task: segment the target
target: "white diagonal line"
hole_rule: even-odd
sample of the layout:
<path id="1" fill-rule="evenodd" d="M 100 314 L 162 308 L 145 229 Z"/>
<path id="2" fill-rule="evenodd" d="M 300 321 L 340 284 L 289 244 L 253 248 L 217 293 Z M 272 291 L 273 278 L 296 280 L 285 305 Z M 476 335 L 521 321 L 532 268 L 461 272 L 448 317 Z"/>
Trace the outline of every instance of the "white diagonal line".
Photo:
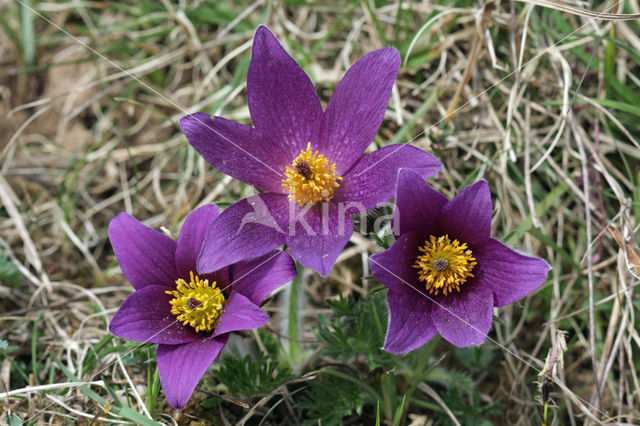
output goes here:
<path id="1" fill-rule="evenodd" d="M 20 0 L 16 0 L 21 5 L 32 12 L 99 57 L 124 73 L 161 98 L 177 108 L 185 114 L 189 113 L 180 106 L 109 59 L 78 39 L 74 36 Z M 457 108 L 450 114 L 442 118 L 427 129 L 420 132 L 399 147 L 358 174 L 365 172 L 413 141 L 433 128 L 447 118 L 466 106 L 473 101 L 500 84 L 516 72 L 516 69 L 495 83 Z M 623 1 L 619 2 L 604 10 L 574 31 L 570 33 L 551 46 L 547 48 L 517 69 L 519 71 L 530 63 L 546 53 L 551 49 L 589 24 Z M 201 124 L 277 174 L 282 174 L 205 123 L 198 119 Z M 422 295 L 476 331 L 481 333 L 477 328 L 437 302 L 432 298 L 414 287 L 401 278 L 395 276 L 405 284 L 410 286 L 415 291 Z M 502 345 L 491 337 L 486 337 L 491 341 L 527 365 L 534 370 L 540 372 L 537 368 L 518 355 Z M 274 257 L 280 252 L 277 253 L 222 289 L 224 290 Z M 74 387 L 73 389 L 88 383 L 96 376 L 111 366 L 115 362 L 114 360 L 89 379 Z M 126 352 L 125 356 L 141 346 L 170 326 L 170 324 L 145 341 Z M 596 407 L 574 394 L 577 398 L 603 415 L 609 420 L 616 422 Z M 389 271 L 370 257 L 369 259 L 394 276 L 393 272 Z M 50 407 L 53 403 L 32 415 L 27 422 L 40 412 Z M 178 322 L 177 318 L 174 323 Z"/>
<path id="2" fill-rule="evenodd" d="M 106 370 L 118 361 L 114 360 L 87 379 L 80 382 L 74 382 L 74 386 L 70 386 L 71 390 L 72 391 L 80 387 L 92 383 L 94 378 Z M 176 318 L 172 323 L 166 326 L 132 348 L 119 357 L 126 356 L 151 340 L 153 338 L 180 321 Z M 271 256 L 241 276 L 236 278 L 227 285 L 221 289 L 222 292 L 260 267 L 280 253 L 280 251 L 276 251 L 274 255 Z M 55 402 L 49 404 L 43 408 L 36 411 L 30 417 L 23 422 L 26 424 L 30 422 L 33 418 L 53 405 Z M 0 398 L 4 397 L 8 398 L 9 394 L 0 394 Z M 189 344 L 189 342 L 183 344 Z M 208 298 L 205 302 L 209 300 Z M 71 395 L 70 391 L 69 395 Z"/>
<path id="3" fill-rule="evenodd" d="M 410 287 L 414 291 L 427 299 L 478 333 L 485 334 L 479 329 L 446 307 L 439 303 L 434 299 L 425 293 L 422 292 L 401 277 L 392 272 L 369 256 L 369 261 L 374 263 L 399 280 L 404 284 Z M 494 339 L 487 335 L 487 339 L 525 364 L 538 373 L 541 371 L 535 366 Z M 602 411 L 597 407 L 591 404 L 576 394 L 572 392 L 574 396 L 586 405 L 592 408 L 608 420 L 618 424 L 615 420 Z M 564 385 L 551 378 L 552 381 L 563 388 L 569 390 Z M 368 254 L 363 251 L 359 251 L 363 254 Z"/>
<path id="4" fill-rule="evenodd" d="M 27 9 L 38 16 L 76 42 L 92 52 L 100 58 L 119 70 L 164 100 L 178 109 L 184 114 L 189 114 L 186 110 L 179 105 L 156 90 L 152 87 L 141 80 L 88 45 L 32 8 L 21 0 L 15 0 Z M 282 175 L 282 171 L 278 171 L 255 156 L 239 145 L 217 131 L 207 124 L 197 118 L 196 120 L 201 124 L 245 153 L 278 175 Z"/>
<path id="5" fill-rule="evenodd" d="M 551 46 L 547 48 L 519 67 L 515 69 L 497 82 L 487 88 L 477 95 L 473 97 L 450 113 L 439 120 L 426 129 L 420 132 L 408 140 L 404 143 L 398 144 L 399 146 L 388 154 L 357 174 L 359 176 L 394 154 L 419 137 L 428 132 L 443 121 L 452 116 L 464 107 L 499 85 L 517 72 L 521 71 L 525 67 L 542 56 L 546 54 L 553 48 L 582 29 L 584 27 L 590 24 L 608 11 L 621 4 L 624 0 L 620 0 L 601 12 L 596 16 L 592 18 L 572 32 L 568 34 Z M 565 120 L 566 116 L 562 118 Z"/>

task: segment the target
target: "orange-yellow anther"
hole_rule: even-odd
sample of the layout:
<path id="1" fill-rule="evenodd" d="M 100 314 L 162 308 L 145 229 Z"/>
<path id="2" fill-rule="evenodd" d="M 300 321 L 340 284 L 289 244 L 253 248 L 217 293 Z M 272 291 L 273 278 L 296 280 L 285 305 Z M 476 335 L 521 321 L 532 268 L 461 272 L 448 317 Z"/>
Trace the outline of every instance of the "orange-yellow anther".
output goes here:
<path id="1" fill-rule="evenodd" d="M 471 272 L 477 263 L 466 243 L 461 244 L 456 238 L 452 242 L 447 235 L 436 237 L 431 235 L 419 249 L 422 254 L 418 256 L 413 266 L 418 270 L 418 278 L 425 283 L 426 288 L 430 294 L 438 294 L 440 290 L 445 295 L 452 293 L 454 289 L 460 293 L 460 286 L 466 282 L 468 278 L 475 277 Z"/>
<path id="2" fill-rule="evenodd" d="M 291 167 L 287 166 L 285 173 L 286 179 L 283 179 L 283 187 L 287 188 L 290 200 L 298 202 L 300 206 L 330 200 L 333 196 L 335 188 L 340 187 L 339 182 L 343 178 L 336 175 L 336 163 L 330 164 L 329 160 L 322 154 L 317 151 L 313 152 L 311 149 L 311 143 L 309 142 L 306 149 L 301 151 L 299 155 L 293 160 Z"/>
<path id="3" fill-rule="evenodd" d="M 209 332 L 214 329 L 223 310 L 226 300 L 224 295 L 216 285 L 215 281 L 210 285 L 208 280 L 203 280 L 190 271 L 190 281 L 187 282 L 183 279 L 176 280 L 177 289 L 164 292 L 174 297 L 170 302 L 172 306 L 171 313 L 177 315 L 177 319 L 185 325 L 189 325 L 194 328 L 197 332 L 202 331 Z"/>

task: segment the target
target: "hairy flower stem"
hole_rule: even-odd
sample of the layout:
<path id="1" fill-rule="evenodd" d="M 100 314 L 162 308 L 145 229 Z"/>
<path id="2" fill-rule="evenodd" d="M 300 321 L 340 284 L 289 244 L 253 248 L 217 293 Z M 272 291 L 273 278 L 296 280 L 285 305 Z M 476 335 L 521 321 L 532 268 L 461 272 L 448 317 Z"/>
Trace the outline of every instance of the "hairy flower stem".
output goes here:
<path id="1" fill-rule="evenodd" d="M 148 382 L 145 394 L 146 394 L 146 405 L 148 410 L 152 417 L 155 417 L 157 397 L 158 397 L 161 387 L 159 372 L 154 358 L 152 354 L 150 354 L 148 361 L 147 377 Z"/>
<path id="2" fill-rule="evenodd" d="M 304 267 L 297 262 L 296 263 L 297 277 L 290 283 L 288 314 L 289 351 L 290 359 L 295 363 L 299 355 L 300 325 L 300 310 L 301 298 L 303 293 L 301 290 L 301 283 L 304 278 Z"/>

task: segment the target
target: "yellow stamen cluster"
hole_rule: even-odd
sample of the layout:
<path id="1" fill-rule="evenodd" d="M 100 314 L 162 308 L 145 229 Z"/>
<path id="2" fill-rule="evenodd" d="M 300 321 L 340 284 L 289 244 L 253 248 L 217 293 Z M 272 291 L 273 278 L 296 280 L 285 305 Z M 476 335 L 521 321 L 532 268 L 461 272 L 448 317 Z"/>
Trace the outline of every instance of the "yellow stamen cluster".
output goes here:
<path id="1" fill-rule="evenodd" d="M 176 280 L 177 290 L 164 292 L 175 297 L 170 302 L 172 306 L 171 313 L 177 315 L 177 319 L 185 325 L 189 325 L 194 328 L 197 332 L 202 331 L 209 332 L 214 329 L 223 310 L 226 300 L 220 289 L 216 287 L 215 281 L 210 285 L 208 280 L 203 280 L 190 271 L 190 281 L 187 282 L 183 279 Z"/>
<path id="2" fill-rule="evenodd" d="M 460 293 L 460 286 L 466 282 L 468 278 L 475 277 L 471 272 L 477 263 L 466 243 L 461 244 L 457 239 L 450 241 L 448 234 L 438 238 L 431 235 L 424 245 L 419 247 L 419 251 L 424 254 L 419 255 L 413 267 L 417 269 L 419 280 L 424 282 L 429 293 L 437 295 L 441 289 L 444 295 L 452 293 L 454 289 Z"/>
<path id="3" fill-rule="evenodd" d="M 291 167 L 287 166 L 285 173 L 286 179 L 283 180 L 283 187 L 287 188 L 290 201 L 297 201 L 301 207 L 309 203 L 314 204 L 318 202 L 330 200 L 333 197 L 334 189 L 340 186 L 338 182 L 344 178 L 336 176 L 336 163 L 331 164 L 327 158 L 316 150 L 315 152 L 311 151 L 311 143 L 309 142 L 306 149 L 301 151 L 299 155 L 293 161 Z"/>

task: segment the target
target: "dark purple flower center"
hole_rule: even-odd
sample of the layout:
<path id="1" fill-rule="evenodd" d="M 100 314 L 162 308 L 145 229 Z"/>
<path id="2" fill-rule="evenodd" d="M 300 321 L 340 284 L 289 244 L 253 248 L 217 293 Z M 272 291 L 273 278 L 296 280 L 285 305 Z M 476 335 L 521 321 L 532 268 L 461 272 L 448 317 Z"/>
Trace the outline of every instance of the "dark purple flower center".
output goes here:
<path id="1" fill-rule="evenodd" d="M 434 269 L 438 271 L 442 271 L 446 270 L 449 264 L 448 260 L 444 258 L 439 258 L 435 260 L 434 261 Z"/>
<path id="2" fill-rule="evenodd" d="M 202 302 L 201 303 L 198 299 L 192 298 L 190 298 L 187 302 L 186 304 L 189 309 L 193 310 L 200 306 Z"/>
<path id="3" fill-rule="evenodd" d="M 302 175 L 307 180 L 311 179 L 313 174 L 311 168 L 310 164 L 306 161 L 302 160 L 303 161 L 298 161 L 295 166 L 295 168 L 298 174 Z"/>

